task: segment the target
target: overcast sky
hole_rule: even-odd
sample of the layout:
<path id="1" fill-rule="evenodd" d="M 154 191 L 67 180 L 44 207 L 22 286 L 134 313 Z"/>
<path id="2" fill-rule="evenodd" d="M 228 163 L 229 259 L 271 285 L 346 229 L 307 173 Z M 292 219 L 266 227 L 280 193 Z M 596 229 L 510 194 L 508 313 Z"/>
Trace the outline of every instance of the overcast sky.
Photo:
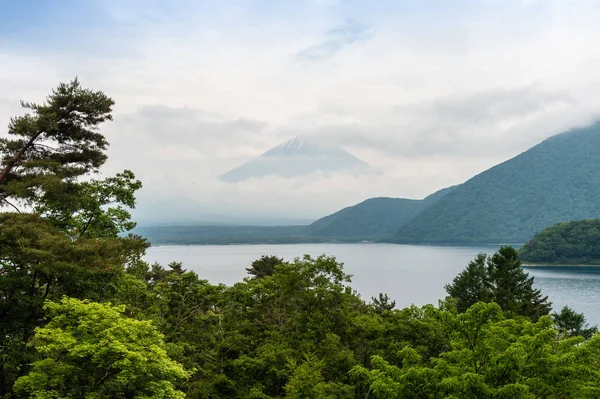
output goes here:
<path id="1" fill-rule="evenodd" d="M 111 143 L 106 175 L 128 167 L 144 182 L 135 216 L 141 221 L 227 217 L 315 218 L 374 196 L 421 198 L 441 188 L 459 183 L 559 132 L 597 120 L 600 111 L 600 0 L 562 1 L 525 0 L 435 1 L 367 0 L 248 1 L 154 0 L 0 0 L 0 124 L 6 126 L 10 116 L 19 112 L 19 99 L 39 101 L 58 83 L 78 75 L 84 86 L 102 90 L 115 99 L 115 121 L 102 128 Z M 299 134 L 319 137 L 336 143 L 382 172 L 364 178 L 313 175 L 290 180 L 272 178 L 229 185 L 215 180 L 218 175 Z"/>

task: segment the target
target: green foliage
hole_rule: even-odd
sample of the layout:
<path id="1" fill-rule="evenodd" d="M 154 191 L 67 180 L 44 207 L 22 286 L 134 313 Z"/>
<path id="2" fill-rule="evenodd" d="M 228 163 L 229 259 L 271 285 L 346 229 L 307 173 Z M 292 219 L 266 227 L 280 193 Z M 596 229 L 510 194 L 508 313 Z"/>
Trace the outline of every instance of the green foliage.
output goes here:
<path id="1" fill-rule="evenodd" d="M 371 367 L 356 365 L 349 374 L 362 390 L 361 397 L 378 398 L 471 398 L 475 399 L 498 398 L 594 398 L 600 394 L 600 371 L 596 363 L 600 357 L 600 335 L 582 343 L 582 338 L 563 339 L 554 327 L 549 316 L 544 316 L 536 323 L 523 319 L 505 319 L 500 307 L 494 303 L 478 303 L 459 315 L 450 311 L 435 310 L 437 317 L 445 322 L 452 333 L 450 350 L 430 359 L 424 359 L 408 345 L 398 353 L 403 359 L 401 365 L 394 365 L 379 356 L 371 358 Z"/>
<path id="2" fill-rule="evenodd" d="M 135 208 L 135 192 L 141 188 L 141 182 L 135 179 L 133 172 L 126 170 L 113 177 L 106 178 L 102 180 L 92 180 L 80 183 L 78 187 L 78 201 L 69 209 L 65 209 L 59 204 L 46 202 L 36 205 L 35 210 L 67 233 L 73 238 L 88 237 L 115 237 L 119 234 L 133 229 L 137 223 L 130 221 L 131 216 L 127 208 Z"/>
<path id="3" fill-rule="evenodd" d="M 445 286 L 446 291 L 450 297 L 456 299 L 456 306 L 459 312 L 464 312 L 471 306 L 478 302 L 487 302 L 491 300 L 493 296 L 490 278 L 487 267 L 488 256 L 484 253 L 479 253 L 474 260 L 470 262 L 464 271 L 463 271 L 453 279 L 452 283 Z"/>
<path id="4" fill-rule="evenodd" d="M 318 360 L 313 354 L 307 354 L 299 365 L 295 362 L 290 362 L 289 366 L 293 371 L 288 383 L 285 385 L 286 399 L 321 399 L 354 398 L 352 386 L 338 383 L 325 382 L 323 375 L 323 371 L 325 364 L 322 360 Z"/>
<path id="5" fill-rule="evenodd" d="M 585 128 L 578 129 L 554 136 L 519 155 L 479 174 L 461 185 L 402 226 L 391 240 L 406 243 L 523 243 L 530 239 L 536 232 L 561 221 L 596 218 L 600 215 L 600 173 L 600 161 L 595 150 L 600 147 L 600 122 Z"/>
<path id="6" fill-rule="evenodd" d="M 184 394 L 175 388 L 177 381 L 186 379 L 188 375 L 181 366 L 167 356 L 161 336 L 149 321 L 140 321 L 122 316 L 125 308 L 68 298 L 63 298 L 59 303 L 49 302 L 44 306 L 51 321 L 44 327 L 37 329 L 32 343 L 42 359 L 34 362 L 32 371 L 18 380 L 15 385 L 15 392 L 25 397 L 42 398 L 91 397 L 100 399 L 120 397 L 143 398 L 185 398 Z"/>
<path id="7" fill-rule="evenodd" d="M 253 261 L 250 267 L 245 270 L 255 278 L 260 278 L 274 275 L 275 267 L 283 263 L 283 259 L 275 256 L 263 255 L 260 259 Z"/>
<path id="8" fill-rule="evenodd" d="M 395 308 L 396 302 L 390 299 L 388 295 L 384 293 L 380 293 L 378 297 L 379 298 L 373 297 L 372 298 L 372 302 L 376 312 L 381 313 L 392 310 Z"/>
<path id="9" fill-rule="evenodd" d="M 8 133 L 15 138 L 0 138 L 0 192 L 3 198 L 12 197 L 31 203 L 63 203 L 63 208 L 69 205 L 76 190 L 73 179 L 97 170 L 106 160 L 105 152 L 107 145 L 105 137 L 96 130 L 99 124 L 112 119 L 111 113 L 114 102 L 102 92 L 82 88 L 78 80 L 75 79 L 68 83 L 60 84 L 42 104 L 22 102 L 23 107 L 31 111 L 22 116 L 12 118 L 8 127 Z"/>
<path id="10" fill-rule="evenodd" d="M 536 233 L 532 239 L 520 248 L 519 252 L 522 260 L 529 263 L 546 264 L 600 264 L 600 219 L 591 219 L 589 220 L 580 220 L 568 222 L 561 222 Z"/>
<path id="11" fill-rule="evenodd" d="M 25 346 L 35 328 L 43 323 L 43 314 L 42 307 L 46 299 L 60 299 L 63 295 L 100 301 L 110 299 L 115 293 L 125 265 L 134 264 L 139 261 L 147 245 L 144 241 L 136 237 L 95 239 L 83 237 L 74 241 L 51 223 L 35 214 L 0 213 L 0 300 L 0 356 L 3 360 L 0 365 L 0 394 L 6 386 L 12 385 L 12 381 L 28 367 L 30 352 Z"/>
<path id="12" fill-rule="evenodd" d="M 468 265 L 466 269 L 453 279 L 452 283 L 445 286 L 448 295 L 455 300 L 457 309 L 462 312 L 476 303 L 493 301 L 500 305 L 502 310 L 511 314 L 525 316 L 535 320 L 549 313 L 551 304 L 547 301 L 547 297 L 542 296 L 540 290 L 533 288 L 534 279 L 522 269 L 518 253 L 513 247 L 503 246 L 493 255 L 489 257 L 485 254 L 480 254 Z"/>
<path id="13" fill-rule="evenodd" d="M 446 288 L 452 298 L 434 305 L 396 309 L 394 301 L 384 292 L 367 304 L 350 286 L 351 278 L 335 258 L 326 256 L 298 258 L 289 262 L 275 256 L 263 256 L 247 268 L 249 276 L 233 286 L 213 285 L 179 263 L 149 265 L 141 259 L 148 244 L 140 236 L 122 234 L 134 226 L 127 209 L 135 206 L 135 192 L 142 186 L 130 170 L 98 181 L 87 175 L 104 163 L 106 142 L 97 130 L 99 123 L 110 119 L 112 100 L 100 93 L 81 88 L 76 80 L 58 87 L 43 105 L 25 104 L 33 114 L 13 119 L 8 131 L 18 139 L 0 141 L 3 172 L 0 179 L 0 200 L 29 204 L 36 213 L 0 213 L 0 396 L 44 398 L 176 398 L 214 399 L 227 398 L 533 398 L 600 397 L 600 335 L 586 325 L 584 317 L 567 308 L 549 318 L 549 304 L 522 269 L 516 250 L 505 246 L 491 257 L 481 254 Z M 395 216 L 386 220 L 385 212 L 369 211 L 370 201 L 326 218 L 314 226 L 182 228 L 180 237 L 189 237 L 189 231 L 198 232 L 201 241 L 218 232 L 213 240 L 239 240 L 243 242 L 336 240 L 334 230 L 341 229 L 346 240 L 359 240 L 352 228 L 361 225 L 370 236 L 407 216 L 407 208 L 393 210 L 402 200 L 388 202 Z M 448 190 L 444 190 L 418 203 L 443 201 Z M 316 226 L 324 237 L 310 235 Z"/>
<path id="14" fill-rule="evenodd" d="M 598 332 L 597 326 L 589 327 L 587 323 L 584 315 L 576 312 L 567 306 L 562 308 L 561 313 L 553 313 L 552 316 L 556 326 L 561 334 L 568 337 L 582 336 L 587 339 L 588 339 Z"/>
<path id="15" fill-rule="evenodd" d="M 42 308 L 45 300 L 57 300 L 64 295 L 98 301 L 111 300 L 116 293 L 125 268 L 139 263 L 148 244 L 141 237 L 132 235 L 124 237 L 120 235 L 134 227 L 127 209 L 135 206 L 135 191 L 142 187 L 130 170 L 102 180 L 89 179 L 89 174 L 96 171 L 105 162 L 107 142 L 98 130 L 99 124 L 111 119 L 112 100 L 102 93 L 83 88 L 77 79 L 58 86 L 43 104 L 22 103 L 31 113 L 11 119 L 8 131 L 10 138 L 0 139 L 0 206 L 27 203 L 35 213 L 0 213 L 0 397 L 7 393 L 17 377 L 27 372 L 34 355 L 27 343 L 32 336 L 35 328 L 44 324 Z"/>

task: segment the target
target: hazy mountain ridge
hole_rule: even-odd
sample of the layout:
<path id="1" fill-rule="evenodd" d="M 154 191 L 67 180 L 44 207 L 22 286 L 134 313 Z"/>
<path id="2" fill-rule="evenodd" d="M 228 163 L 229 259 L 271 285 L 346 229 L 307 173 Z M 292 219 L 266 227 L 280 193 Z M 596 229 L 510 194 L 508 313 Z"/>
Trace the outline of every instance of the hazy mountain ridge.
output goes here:
<path id="1" fill-rule="evenodd" d="M 274 226 L 229 226 L 219 225 L 173 226 L 163 225 L 137 227 L 135 232 L 146 237 L 154 244 L 279 244 L 288 243 L 351 242 L 381 240 L 394 232 L 398 226 L 406 222 L 451 191 L 455 187 L 450 187 L 441 190 L 421 200 L 398 198 L 372 198 L 319 219 L 310 225 Z"/>
<path id="2" fill-rule="evenodd" d="M 481 173 L 461 185 L 401 227 L 389 241 L 405 243 L 518 243 L 527 241 L 537 232 L 557 222 L 600 217 L 600 159 L 597 152 L 600 147 L 600 122 L 586 128 L 576 129 L 551 137 L 521 154 Z"/>
<path id="3" fill-rule="evenodd" d="M 259 179 L 270 175 L 286 178 L 292 178 L 319 172 L 324 174 L 335 173 L 357 175 L 371 170 L 370 165 L 340 147 L 321 144 L 303 137 L 298 136 L 267 151 L 260 156 L 219 176 L 219 180 L 228 183 L 240 182 L 254 178 Z"/>

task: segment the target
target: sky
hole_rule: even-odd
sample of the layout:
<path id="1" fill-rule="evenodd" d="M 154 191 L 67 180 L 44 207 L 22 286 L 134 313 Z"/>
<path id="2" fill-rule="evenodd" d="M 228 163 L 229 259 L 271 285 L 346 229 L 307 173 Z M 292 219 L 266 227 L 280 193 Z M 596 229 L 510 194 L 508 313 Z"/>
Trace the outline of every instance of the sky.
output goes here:
<path id="1" fill-rule="evenodd" d="M 54 86 L 78 76 L 84 86 L 103 91 L 115 100 L 114 120 L 101 128 L 111 143 L 104 176 L 130 168 L 143 183 L 134 217 L 143 224 L 163 222 L 274 222 L 311 220 L 374 196 L 422 198 L 437 190 L 460 183 L 562 131 L 592 123 L 600 118 L 600 0 L 563 1 L 545 0 L 409 0 L 289 0 L 124 0 L 0 0 L 0 135 L 4 135 L 10 116 L 20 114 L 19 99 L 40 102 Z M 290 179 L 270 177 L 233 184 L 219 182 L 217 176 L 298 135 L 316 137 L 341 146 L 381 172 L 361 177 L 316 174 Z"/>

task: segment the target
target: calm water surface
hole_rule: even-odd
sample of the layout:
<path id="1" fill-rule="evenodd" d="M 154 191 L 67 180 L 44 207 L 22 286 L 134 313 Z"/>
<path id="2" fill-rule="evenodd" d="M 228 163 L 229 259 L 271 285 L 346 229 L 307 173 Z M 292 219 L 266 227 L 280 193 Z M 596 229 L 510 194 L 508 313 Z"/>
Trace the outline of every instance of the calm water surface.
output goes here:
<path id="1" fill-rule="evenodd" d="M 422 246 L 383 244 L 296 244 L 292 245 L 242 245 L 220 246 L 163 246 L 150 248 L 145 259 L 165 265 L 172 261 L 183 262 L 184 268 L 195 271 L 201 277 L 213 283 L 223 283 L 230 285 L 241 280 L 246 274 L 245 267 L 262 255 L 276 255 L 287 260 L 306 254 L 314 256 L 325 254 L 334 256 L 343 263 L 345 271 L 353 275 L 352 286 L 367 300 L 381 292 L 387 293 L 401 307 L 434 303 L 445 296 L 444 285 L 448 283 L 480 252 L 494 253 L 499 246 L 458 247 L 452 246 Z M 535 277 L 536 286 L 549 296 L 555 310 L 567 305 L 584 314 L 591 324 L 600 324 L 600 268 L 571 267 L 549 268 L 535 267 L 526 270 Z"/>

